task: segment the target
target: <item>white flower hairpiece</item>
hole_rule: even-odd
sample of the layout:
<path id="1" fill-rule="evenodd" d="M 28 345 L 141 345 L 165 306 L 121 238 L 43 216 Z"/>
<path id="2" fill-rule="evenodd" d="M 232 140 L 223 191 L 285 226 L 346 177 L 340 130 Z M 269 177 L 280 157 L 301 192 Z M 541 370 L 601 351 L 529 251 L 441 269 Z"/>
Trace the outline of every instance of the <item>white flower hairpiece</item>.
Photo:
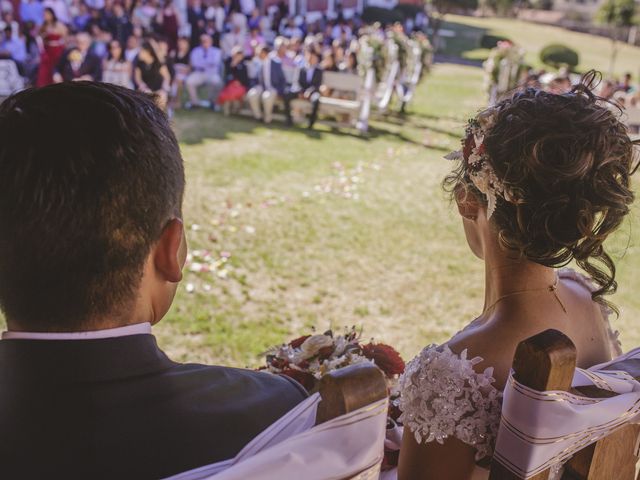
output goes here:
<path id="1" fill-rule="evenodd" d="M 504 183 L 496 174 L 490 162 L 490 158 L 484 144 L 484 138 L 487 132 L 494 126 L 497 114 L 495 109 L 490 108 L 482 112 L 474 119 L 470 120 L 466 130 L 466 138 L 462 141 L 463 149 L 448 154 L 444 158 L 450 160 L 460 160 L 465 161 L 468 175 L 474 185 L 487 198 L 487 218 L 491 218 L 496 208 L 497 196 L 501 197 L 508 202 L 515 203 L 516 196 L 511 188 L 507 187 Z"/>

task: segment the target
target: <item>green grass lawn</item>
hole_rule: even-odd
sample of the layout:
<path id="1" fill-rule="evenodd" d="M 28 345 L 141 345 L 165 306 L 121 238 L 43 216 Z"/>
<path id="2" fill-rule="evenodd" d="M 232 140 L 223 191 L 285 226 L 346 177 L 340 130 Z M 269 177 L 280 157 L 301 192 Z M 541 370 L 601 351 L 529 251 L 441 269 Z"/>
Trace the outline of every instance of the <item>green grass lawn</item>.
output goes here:
<path id="1" fill-rule="evenodd" d="M 175 122 L 187 166 L 188 184 L 185 209 L 191 249 L 213 251 L 213 260 L 222 253 L 230 258 L 226 262 L 207 260 L 214 273 L 187 273 L 173 310 L 156 329 L 164 348 L 177 358 L 218 362 L 242 366 L 256 366 L 264 349 L 314 328 L 321 330 L 355 325 L 363 327 L 366 336 L 395 345 L 405 357 L 413 356 L 425 345 L 446 340 L 481 311 L 484 266 L 468 250 L 457 214 L 439 185 L 451 165 L 441 156 L 458 145 L 467 116 L 483 105 L 482 71 L 474 67 L 440 64 L 420 87 L 416 101 L 409 116 L 374 121 L 368 139 L 318 126 L 318 132 L 265 126 L 247 119 L 227 118 L 207 112 L 180 113 Z M 634 323 L 640 312 L 640 300 L 634 291 L 639 260 L 634 214 L 610 245 L 619 265 L 620 293 L 614 298 L 623 314 L 613 325 L 622 331 L 625 348 L 640 343 L 640 329 Z"/>
<path id="2" fill-rule="evenodd" d="M 451 206 L 439 183 L 452 165 L 441 157 L 458 145 L 467 118 L 483 105 L 482 70 L 472 67 L 438 63 L 420 87 L 408 116 L 373 120 L 369 136 L 364 138 L 347 131 L 333 131 L 319 124 L 317 131 L 265 126 L 246 118 L 229 118 L 206 111 L 178 112 L 174 122 L 187 168 L 185 215 L 190 247 L 196 254 L 190 268 L 209 272 L 187 270 L 171 312 L 155 329 L 162 346 L 177 360 L 217 362 L 239 366 L 257 366 L 264 349 L 314 328 L 320 329 L 362 326 L 365 336 L 393 344 L 408 359 L 429 343 L 444 341 L 481 312 L 483 287 L 483 264 L 468 251 L 457 212 Z M 611 243 L 619 267 L 620 293 L 614 298 L 623 313 L 613 325 L 622 331 L 625 348 L 640 344 L 640 297 L 635 292 L 640 257 L 636 217 L 634 213 Z M 450 21 L 509 35 L 523 44 L 531 41 L 532 51 L 558 35 L 572 42 L 575 34 L 545 27 L 451 16 Z M 583 45 L 577 44 L 589 66 L 607 66 L 606 40 L 585 37 Z M 637 68 L 640 48 L 620 58 L 625 70 Z"/>
<path id="3" fill-rule="evenodd" d="M 456 32 L 456 38 L 445 39 L 445 53 L 472 60 L 486 60 L 490 50 L 480 48 L 480 40 L 484 34 L 509 38 L 521 46 L 526 50 L 526 62 L 533 67 L 544 67 L 538 56 L 543 47 L 552 43 L 560 43 L 579 51 L 581 61 L 576 70 L 583 72 L 593 68 L 606 73 L 608 69 L 611 50 L 611 41 L 606 38 L 575 32 L 552 26 L 540 25 L 507 18 L 484 18 L 453 15 L 448 15 L 442 28 Z M 636 76 L 640 69 L 640 49 L 621 43 L 615 69 L 617 76 L 629 71 Z"/>

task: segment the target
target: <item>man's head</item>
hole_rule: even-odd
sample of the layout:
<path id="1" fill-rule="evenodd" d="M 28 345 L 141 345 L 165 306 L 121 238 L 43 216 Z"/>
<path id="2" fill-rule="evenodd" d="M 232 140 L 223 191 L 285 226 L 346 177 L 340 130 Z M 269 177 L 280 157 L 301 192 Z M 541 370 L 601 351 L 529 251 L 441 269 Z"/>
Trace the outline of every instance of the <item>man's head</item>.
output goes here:
<path id="1" fill-rule="evenodd" d="M 201 46 L 205 49 L 207 49 L 211 48 L 213 43 L 212 38 L 210 35 L 206 34 L 202 34 L 200 37 L 200 42 Z"/>
<path id="2" fill-rule="evenodd" d="M 91 45 L 92 40 L 90 35 L 85 32 L 81 32 L 76 35 L 76 40 L 77 46 L 80 51 L 84 53 L 88 52 L 89 49 Z"/>
<path id="3" fill-rule="evenodd" d="M 186 244 L 180 218 L 184 183 L 183 164 L 178 145 L 165 116 L 149 96 L 116 86 L 87 82 L 74 82 L 27 90 L 14 95 L 0 104 L 0 224 L 4 232 L 0 237 L 0 304 L 11 330 L 58 331 L 91 330 L 147 321 L 158 322 L 171 304 L 186 256 Z"/>

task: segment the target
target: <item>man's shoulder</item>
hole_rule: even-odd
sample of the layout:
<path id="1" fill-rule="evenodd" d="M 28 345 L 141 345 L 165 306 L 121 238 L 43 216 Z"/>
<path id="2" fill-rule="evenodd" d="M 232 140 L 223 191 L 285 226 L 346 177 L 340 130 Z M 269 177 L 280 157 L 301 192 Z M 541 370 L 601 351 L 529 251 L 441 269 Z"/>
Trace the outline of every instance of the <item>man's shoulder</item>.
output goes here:
<path id="1" fill-rule="evenodd" d="M 191 363 L 178 363 L 167 374 L 183 379 L 190 384 L 195 380 L 194 385 L 201 385 L 207 389 L 220 389 L 238 395 L 250 395 L 261 401 L 267 399 L 281 399 L 285 402 L 290 401 L 296 403 L 307 397 L 307 393 L 302 386 L 288 377 L 265 372 L 239 368 Z"/>

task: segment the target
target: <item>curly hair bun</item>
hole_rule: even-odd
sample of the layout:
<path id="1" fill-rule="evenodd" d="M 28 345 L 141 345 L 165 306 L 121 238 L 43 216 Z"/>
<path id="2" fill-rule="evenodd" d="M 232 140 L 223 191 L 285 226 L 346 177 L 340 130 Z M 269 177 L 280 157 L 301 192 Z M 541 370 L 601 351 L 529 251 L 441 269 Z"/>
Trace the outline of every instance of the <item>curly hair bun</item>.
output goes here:
<path id="1" fill-rule="evenodd" d="M 492 166 L 499 178 L 518 194 L 518 202 L 510 203 L 499 197 L 493 218 L 502 245 L 528 259 L 547 266 L 558 267 L 575 260 L 601 287 L 594 293 L 594 299 L 605 304 L 602 295 L 616 292 L 615 265 L 605 250 L 604 241 L 621 223 L 630 210 L 634 195 L 630 187 L 630 179 L 634 171 L 634 144 L 614 108 L 591 93 L 590 85 L 594 80 L 592 74 L 570 93 L 558 95 L 532 89 L 519 92 L 494 106 L 497 112 L 495 125 L 486 133 L 484 144 Z M 465 179 L 465 171 L 458 171 L 457 181 Z M 453 176 L 444 183 L 452 184 Z"/>

